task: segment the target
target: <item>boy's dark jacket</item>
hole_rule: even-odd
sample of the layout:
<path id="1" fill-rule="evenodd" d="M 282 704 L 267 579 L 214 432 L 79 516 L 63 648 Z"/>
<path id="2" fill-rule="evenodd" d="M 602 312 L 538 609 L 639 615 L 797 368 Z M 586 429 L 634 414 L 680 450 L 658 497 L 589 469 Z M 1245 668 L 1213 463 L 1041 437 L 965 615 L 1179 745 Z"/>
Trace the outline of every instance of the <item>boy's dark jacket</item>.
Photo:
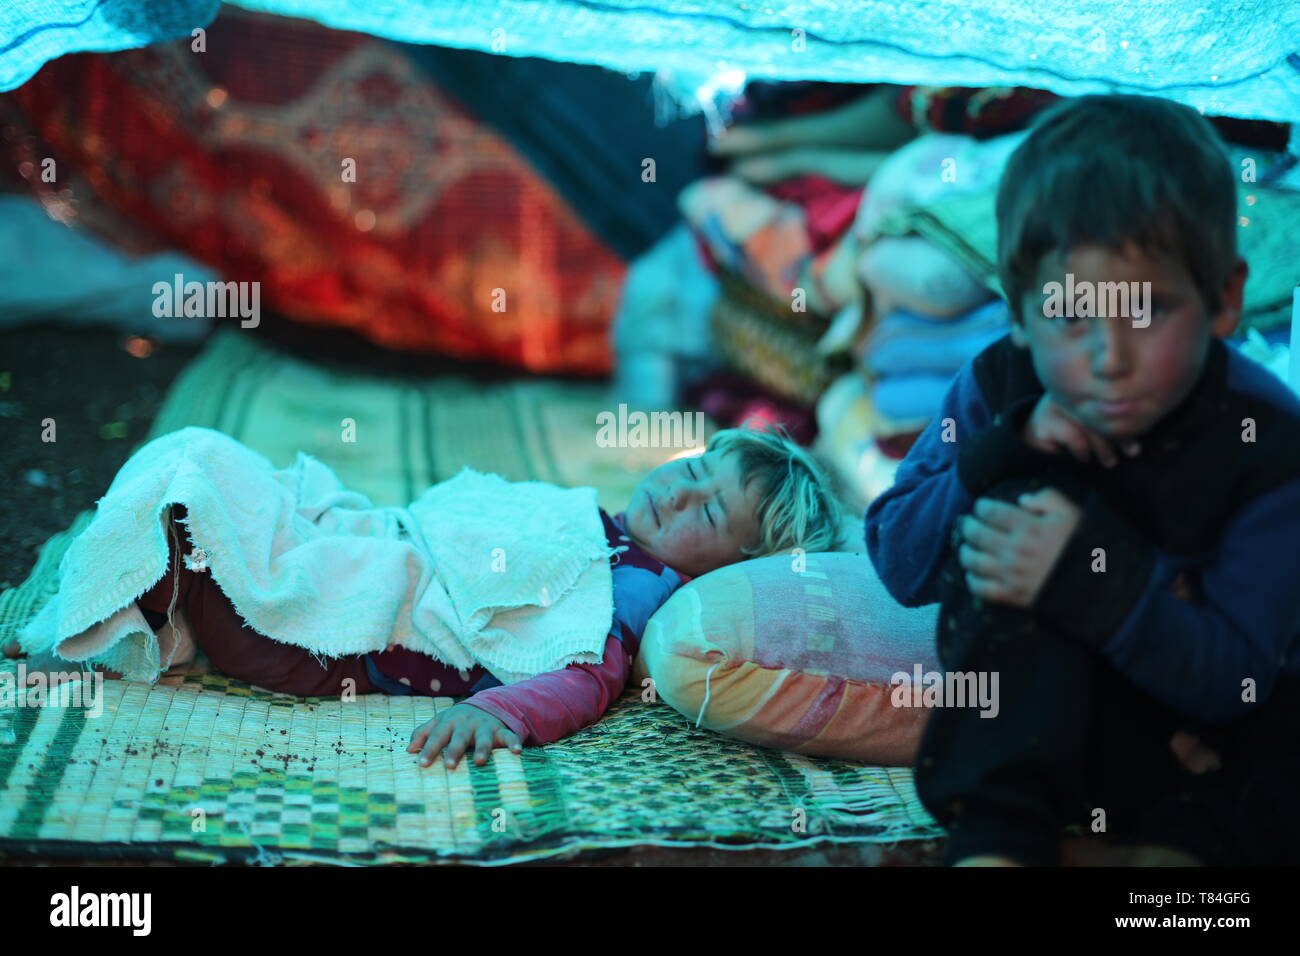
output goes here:
<path id="1" fill-rule="evenodd" d="M 955 523 L 992 487 L 1006 477 L 1039 475 L 1085 508 L 1082 520 L 1055 564 L 1030 610 L 1040 621 L 1102 653 L 1122 674 L 1193 721 L 1213 725 L 1234 721 L 1268 699 L 1280 673 L 1300 674 L 1300 400 L 1271 372 L 1218 339 L 1212 339 L 1202 374 L 1185 400 L 1140 438 L 1142 453 L 1109 469 L 1033 449 L 1021 440 L 1021 428 L 1044 390 L 1035 375 L 1029 350 L 1016 347 L 1007 334 L 961 368 L 941 407 L 899 467 L 893 486 L 874 500 L 866 512 L 866 545 L 881 579 L 893 596 L 907 607 L 938 602 L 939 573 L 951 555 Z M 1105 572 L 1093 572 L 1095 548 L 1104 548 Z M 956 440 L 943 441 L 946 419 Z M 1255 441 L 1243 441 L 1253 419 Z"/>

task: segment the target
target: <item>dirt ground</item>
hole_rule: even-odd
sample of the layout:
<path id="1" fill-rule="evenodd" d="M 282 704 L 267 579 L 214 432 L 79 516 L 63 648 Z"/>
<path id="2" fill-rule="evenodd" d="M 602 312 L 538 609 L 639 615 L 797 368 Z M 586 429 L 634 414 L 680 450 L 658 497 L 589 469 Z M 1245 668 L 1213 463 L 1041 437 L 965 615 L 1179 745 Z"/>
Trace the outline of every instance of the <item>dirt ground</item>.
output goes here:
<path id="1" fill-rule="evenodd" d="M 53 534 L 66 529 L 80 511 L 94 506 L 137 443 L 144 439 L 173 379 L 199 348 L 140 339 L 108 329 L 65 328 L 50 323 L 0 331 L 0 431 L 3 435 L 4 494 L 0 496 L 0 591 L 21 584 L 34 566 L 40 546 Z M 42 441 L 43 421 L 53 419 L 54 441 Z M 133 341 L 141 354 L 149 347 L 148 354 L 138 358 L 126 349 Z"/>

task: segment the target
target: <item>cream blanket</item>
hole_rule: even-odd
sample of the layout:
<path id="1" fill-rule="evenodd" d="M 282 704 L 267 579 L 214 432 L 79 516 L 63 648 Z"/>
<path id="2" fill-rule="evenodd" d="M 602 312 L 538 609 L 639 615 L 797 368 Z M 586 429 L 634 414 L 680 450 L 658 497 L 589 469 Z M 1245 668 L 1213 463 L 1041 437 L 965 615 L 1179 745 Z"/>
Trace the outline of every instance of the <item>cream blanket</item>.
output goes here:
<path id="1" fill-rule="evenodd" d="M 328 657 L 382 650 L 395 644 L 420 651 L 463 671 L 478 663 L 506 684 L 575 662 L 600 662 L 612 617 L 612 581 L 608 547 L 593 488 L 564 489 L 538 482 L 514 482 L 469 470 L 432 487 L 408 507 L 377 507 L 365 495 L 346 489 L 329 467 L 302 451 L 290 468 L 275 470 L 265 456 L 211 428 L 190 427 L 157 438 L 139 449 L 120 469 L 89 526 L 71 544 L 61 562 L 58 592 L 19 636 L 22 647 L 35 657 L 102 663 L 135 680 L 155 681 L 170 661 L 133 601 L 162 578 L 168 565 L 167 522 L 172 502 L 185 505 L 193 552 L 186 565 L 212 574 L 246 623 L 260 633 Z"/>

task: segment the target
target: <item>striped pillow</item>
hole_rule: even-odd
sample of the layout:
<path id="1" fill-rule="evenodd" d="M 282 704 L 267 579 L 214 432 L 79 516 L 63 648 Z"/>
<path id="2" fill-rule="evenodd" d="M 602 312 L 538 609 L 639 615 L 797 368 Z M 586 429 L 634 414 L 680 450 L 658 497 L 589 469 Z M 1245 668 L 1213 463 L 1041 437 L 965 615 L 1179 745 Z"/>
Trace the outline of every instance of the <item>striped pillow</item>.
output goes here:
<path id="1" fill-rule="evenodd" d="M 844 553 L 813 553 L 799 557 L 787 555 L 744 561 L 709 573 L 678 590 L 648 621 L 632 676 L 640 686 L 651 677 L 656 695 L 701 726 L 762 746 L 879 765 L 905 766 L 913 764 L 928 710 L 893 704 L 891 677 L 901 671 L 911 677 L 917 664 L 923 673 L 939 669 L 933 643 L 938 606 L 904 609 L 886 592 L 867 556 Z"/>

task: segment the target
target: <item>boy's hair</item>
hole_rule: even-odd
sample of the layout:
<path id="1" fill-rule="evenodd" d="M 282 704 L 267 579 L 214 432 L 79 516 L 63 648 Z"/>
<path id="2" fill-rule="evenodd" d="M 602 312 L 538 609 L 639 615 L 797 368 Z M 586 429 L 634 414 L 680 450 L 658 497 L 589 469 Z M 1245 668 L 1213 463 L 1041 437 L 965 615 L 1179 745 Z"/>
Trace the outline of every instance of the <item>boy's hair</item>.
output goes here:
<path id="1" fill-rule="evenodd" d="M 1212 316 L 1221 308 L 1221 291 L 1237 260 L 1237 220 L 1235 176 L 1215 128 L 1193 108 L 1156 97 L 1117 94 L 1084 96 L 1054 105 L 1038 118 L 1026 140 L 1011 154 L 997 193 L 998 271 L 1014 322 L 1023 322 L 1022 299 L 1034 283 L 1042 256 L 1056 249 L 1064 255 L 1078 243 L 1098 243 L 1117 252 L 1131 239 L 1148 254 L 1161 251 L 1183 262 Z"/>
<path id="2" fill-rule="evenodd" d="M 808 552 L 830 551 L 838 545 L 840 534 L 840 508 L 827 472 L 778 425 L 771 430 L 759 430 L 743 427 L 720 430 L 711 437 L 706 450 L 739 455 L 738 469 L 743 490 L 757 479 L 763 491 L 756 513 L 761 539 L 757 546 L 741 549 L 747 558 L 787 553 L 798 547 Z"/>

